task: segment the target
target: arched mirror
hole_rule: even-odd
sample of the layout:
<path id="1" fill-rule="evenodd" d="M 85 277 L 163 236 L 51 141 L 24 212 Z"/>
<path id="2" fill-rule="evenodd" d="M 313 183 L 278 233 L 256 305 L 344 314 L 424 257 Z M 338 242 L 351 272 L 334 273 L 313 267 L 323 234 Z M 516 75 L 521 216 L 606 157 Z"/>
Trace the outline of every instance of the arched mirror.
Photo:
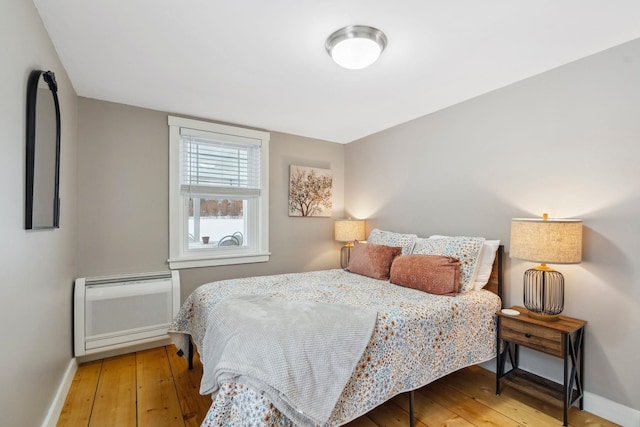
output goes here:
<path id="1" fill-rule="evenodd" d="M 50 71 L 35 70 L 30 73 L 27 90 L 26 169 L 26 196 L 25 229 L 59 228 L 59 177 L 60 155 L 60 112 L 57 94 L 57 85 L 54 73 Z"/>

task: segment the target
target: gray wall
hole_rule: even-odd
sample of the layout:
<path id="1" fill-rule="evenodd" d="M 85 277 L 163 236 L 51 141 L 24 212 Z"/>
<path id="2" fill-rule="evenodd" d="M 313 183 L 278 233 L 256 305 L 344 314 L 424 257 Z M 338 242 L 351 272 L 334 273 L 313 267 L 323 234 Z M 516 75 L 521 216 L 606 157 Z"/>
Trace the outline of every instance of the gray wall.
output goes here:
<path id="1" fill-rule="evenodd" d="M 34 426 L 42 423 L 72 357 L 71 312 L 72 288 L 76 270 L 76 157 L 77 97 L 61 64 L 32 2 L 21 0 L 3 0 L 0 4 L 0 50 L 2 57 L 0 64 L 0 126 L 2 130 L 0 164 L 0 235 L 0 255 L 2 270 L 2 281 L 0 285 L 0 322 L 3 326 L 2 350 L 0 354 L 0 424 L 11 427 Z M 54 70 L 58 82 L 62 124 L 60 193 L 61 201 L 60 230 L 25 231 L 24 226 L 26 84 L 31 69 Z"/>
<path id="2" fill-rule="evenodd" d="M 546 211 L 555 217 L 584 218 L 584 261 L 579 265 L 556 266 L 565 275 L 566 291 L 565 314 L 587 320 L 586 349 L 586 390 L 635 409 L 640 410 L 640 372 L 637 368 L 640 338 L 640 274 L 637 265 L 640 255 L 640 166 L 640 40 L 631 42 L 349 144 L 345 150 L 346 180 L 345 194 L 346 210 L 359 217 L 368 218 L 368 229 L 377 226 L 388 230 L 411 231 L 427 237 L 431 234 L 478 235 L 501 239 L 509 250 L 510 218 L 539 216 Z M 507 305 L 522 305 L 522 273 L 535 264 L 510 259 L 506 266 Z M 552 378 L 561 379 L 562 369 L 560 360 L 524 351 L 523 365 Z"/>
<path id="3" fill-rule="evenodd" d="M 78 273 L 79 277 L 166 270 L 168 255 L 168 138 L 167 113 L 79 97 L 78 156 Z M 234 266 L 188 269 L 181 270 L 182 297 L 186 297 L 196 286 L 208 282 L 227 278 L 313 270 L 339 267 L 339 244 L 333 241 L 333 220 L 344 216 L 344 145 L 272 132 L 270 146 L 270 250 L 272 254 L 270 262 Z M 290 164 L 328 168 L 333 170 L 333 218 L 294 218 L 288 216 L 288 177 Z"/>

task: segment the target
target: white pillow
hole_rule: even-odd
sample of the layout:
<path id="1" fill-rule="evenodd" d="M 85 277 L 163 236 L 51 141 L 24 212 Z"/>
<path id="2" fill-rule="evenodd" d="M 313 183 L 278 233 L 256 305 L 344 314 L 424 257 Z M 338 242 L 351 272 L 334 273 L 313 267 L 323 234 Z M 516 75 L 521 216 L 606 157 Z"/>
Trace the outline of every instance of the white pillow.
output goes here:
<path id="1" fill-rule="evenodd" d="M 477 290 L 482 289 L 488 282 L 491 274 L 496 254 L 500 244 L 500 240 L 485 240 L 482 247 L 475 276 L 473 289 Z M 436 235 L 431 235 L 429 239 L 440 239 L 449 237 L 450 236 Z"/>

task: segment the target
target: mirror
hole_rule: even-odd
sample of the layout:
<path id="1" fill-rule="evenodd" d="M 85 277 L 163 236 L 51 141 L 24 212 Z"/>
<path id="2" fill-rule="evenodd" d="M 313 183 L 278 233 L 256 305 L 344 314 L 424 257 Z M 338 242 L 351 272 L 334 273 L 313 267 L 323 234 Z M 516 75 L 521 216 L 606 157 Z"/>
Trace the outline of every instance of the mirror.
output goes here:
<path id="1" fill-rule="evenodd" d="M 57 85 L 54 73 L 50 71 L 35 70 L 30 73 L 27 90 L 26 169 L 26 196 L 25 229 L 43 229 L 59 227 L 59 177 L 60 153 L 60 112 L 57 94 Z"/>

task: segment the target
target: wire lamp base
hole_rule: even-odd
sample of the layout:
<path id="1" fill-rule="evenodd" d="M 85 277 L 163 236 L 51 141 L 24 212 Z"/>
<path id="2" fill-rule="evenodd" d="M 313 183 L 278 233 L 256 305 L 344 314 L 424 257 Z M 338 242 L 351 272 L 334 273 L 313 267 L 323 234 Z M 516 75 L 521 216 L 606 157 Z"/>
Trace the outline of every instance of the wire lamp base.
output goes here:
<path id="1" fill-rule="evenodd" d="M 545 321 L 557 321 L 564 307 L 564 279 L 561 273 L 551 269 L 538 269 L 528 269 L 524 275 L 524 305 L 529 311 L 529 317 Z"/>

